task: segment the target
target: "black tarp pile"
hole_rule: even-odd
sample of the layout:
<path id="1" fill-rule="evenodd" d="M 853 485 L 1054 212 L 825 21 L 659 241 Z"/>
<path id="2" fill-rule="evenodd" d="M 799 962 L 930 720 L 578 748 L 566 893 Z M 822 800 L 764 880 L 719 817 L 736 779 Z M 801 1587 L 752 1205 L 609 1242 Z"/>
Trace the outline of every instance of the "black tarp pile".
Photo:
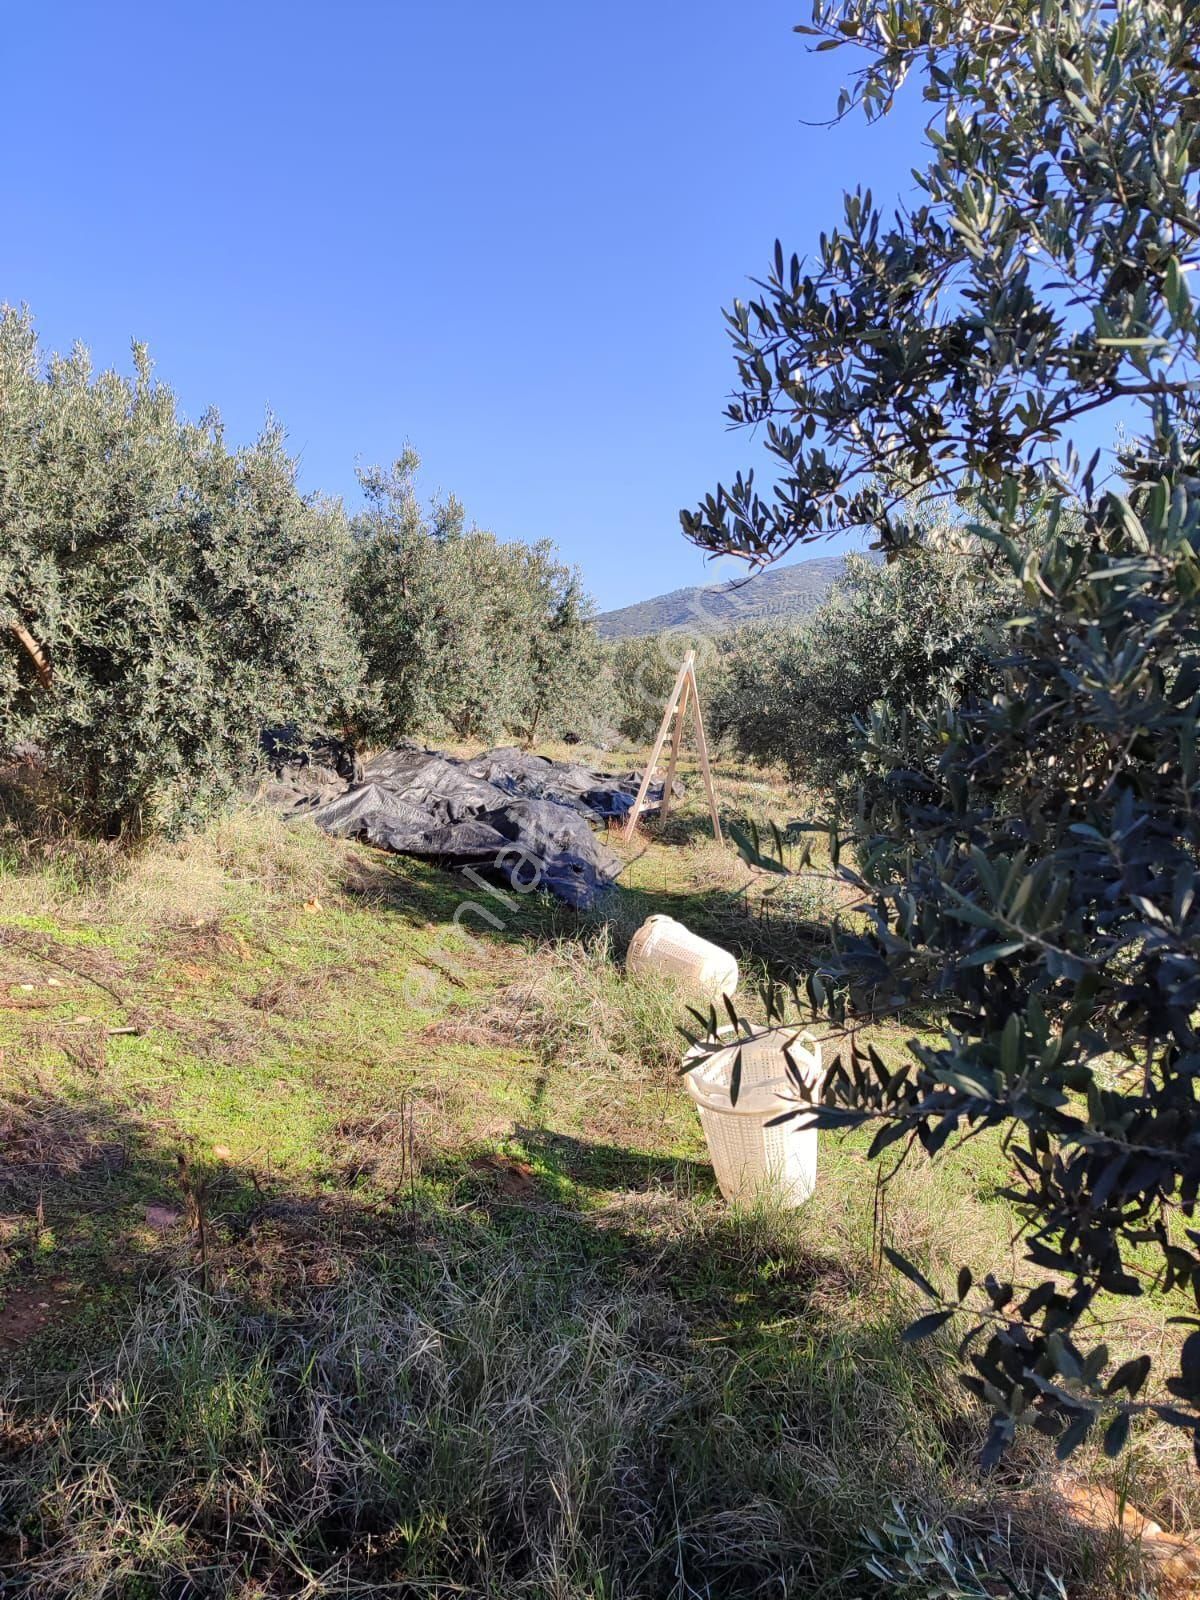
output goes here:
<path id="1" fill-rule="evenodd" d="M 266 797 L 288 816 L 305 816 L 328 833 L 459 868 L 470 867 L 517 889 L 543 888 L 573 907 L 584 910 L 620 871 L 621 859 L 593 833 L 593 825 L 626 816 L 635 798 L 640 775 L 612 776 L 570 763 L 555 762 L 512 748 L 495 749 L 467 761 L 413 746 L 400 746 L 360 764 L 346 747 L 333 740 L 312 741 L 302 748 L 288 729 L 266 735 L 263 748 L 273 775 Z M 651 788 L 651 806 L 661 803 L 662 785 Z"/>

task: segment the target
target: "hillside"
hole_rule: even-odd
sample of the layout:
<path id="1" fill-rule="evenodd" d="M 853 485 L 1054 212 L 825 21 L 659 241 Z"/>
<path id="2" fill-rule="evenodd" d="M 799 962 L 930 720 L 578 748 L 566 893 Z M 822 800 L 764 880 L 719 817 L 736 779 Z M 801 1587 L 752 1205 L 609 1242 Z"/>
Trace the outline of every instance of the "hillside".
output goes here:
<path id="1" fill-rule="evenodd" d="M 803 617 L 816 609 L 843 572 L 844 556 L 816 557 L 766 570 L 747 580 L 686 587 L 598 616 L 597 625 L 601 636 L 608 639 L 645 636 L 672 628 L 696 625 L 724 630 L 753 620 Z"/>

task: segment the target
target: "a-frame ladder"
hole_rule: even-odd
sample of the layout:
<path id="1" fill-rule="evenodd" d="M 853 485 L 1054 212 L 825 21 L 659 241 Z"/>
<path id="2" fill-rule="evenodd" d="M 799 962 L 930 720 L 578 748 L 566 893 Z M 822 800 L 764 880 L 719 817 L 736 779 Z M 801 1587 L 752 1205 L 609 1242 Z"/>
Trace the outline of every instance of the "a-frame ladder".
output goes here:
<path id="1" fill-rule="evenodd" d="M 660 813 L 664 817 L 669 813 L 685 715 L 691 710 L 703 780 L 708 798 L 715 839 L 719 843 L 723 842 L 695 671 L 695 651 L 689 650 L 680 668 L 667 704 L 651 757 L 646 767 L 636 798 L 625 825 L 624 835 L 627 839 L 632 837 L 644 808 L 651 783 L 669 734 L 671 742 L 669 760 Z"/>

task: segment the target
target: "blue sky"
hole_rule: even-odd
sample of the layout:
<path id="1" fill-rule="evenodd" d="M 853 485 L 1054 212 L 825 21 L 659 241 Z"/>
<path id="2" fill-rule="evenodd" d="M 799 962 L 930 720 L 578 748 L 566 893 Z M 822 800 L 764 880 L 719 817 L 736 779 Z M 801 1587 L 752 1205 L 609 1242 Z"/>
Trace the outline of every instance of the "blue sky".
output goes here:
<path id="1" fill-rule="evenodd" d="M 355 497 L 355 465 L 393 459 L 407 440 L 422 455 L 424 488 L 457 493 L 473 520 L 507 538 L 553 538 L 605 608 L 722 575 L 681 539 L 676 513 L 758 454 L 750 437 L 727 433 L 721 412 L 734 375 L 720 312 L 768 262 L 775 237 L 801 252 L 841 215 L 841 190 L 859 183 L 907 197 L 919 156 L 920 118 L 906 112 L 871 130 L 856 120 L 833 131 L 801 125 L 832 110 L 848 65 L 839 52 L 813 57 L 790 27 L 808 16 L 807 0 L 617 0 L 600 7 L 539 0 L 310 4 L 211 1 L 202 7 L 111 2 L 10 7 L 4 29 L 5 232 L 0 298 L 29 304 L 48 348 L 86 342 L 99 365 L 127 365 L 130 338 L 144 340 L 190 416 L 216 405 L 235 439 L 253 436 L 269 407 L 285 423 L 304 486 Z"/>

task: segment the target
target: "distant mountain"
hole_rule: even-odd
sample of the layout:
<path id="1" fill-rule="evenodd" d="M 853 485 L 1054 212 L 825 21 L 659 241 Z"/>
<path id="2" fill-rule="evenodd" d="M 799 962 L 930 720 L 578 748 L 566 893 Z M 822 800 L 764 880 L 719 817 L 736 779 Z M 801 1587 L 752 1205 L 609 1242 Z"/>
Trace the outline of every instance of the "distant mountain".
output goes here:
<path id="1" fill-rule="evenodd" d="M 817 608 L 843 573 L 844 557 L 828 555 L 768 569 L 749 579 L 704 586 L 687 587 L 626 607 L 600 614 L 596 620 L 599 633 L 606 639 L 647 636 L 672 628 L 693 626 L 702 631 L 729 629 L 750 621 L 799 619 Z"/>

